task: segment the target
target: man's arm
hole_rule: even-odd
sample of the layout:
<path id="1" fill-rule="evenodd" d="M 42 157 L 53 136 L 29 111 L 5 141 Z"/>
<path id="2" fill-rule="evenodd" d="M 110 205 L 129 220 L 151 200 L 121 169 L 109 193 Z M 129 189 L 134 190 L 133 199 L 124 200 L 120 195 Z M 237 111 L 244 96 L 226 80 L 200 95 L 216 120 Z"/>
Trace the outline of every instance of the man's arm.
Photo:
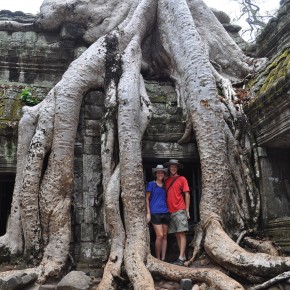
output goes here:
<path id="1" fill-rule="evenodd" d="M 187 218 L 190 219 L 189 209 L 190 205 L 190 193 L 188 192 L 183 193 L 185 194 L 185 202 L 186 208 Z"/>

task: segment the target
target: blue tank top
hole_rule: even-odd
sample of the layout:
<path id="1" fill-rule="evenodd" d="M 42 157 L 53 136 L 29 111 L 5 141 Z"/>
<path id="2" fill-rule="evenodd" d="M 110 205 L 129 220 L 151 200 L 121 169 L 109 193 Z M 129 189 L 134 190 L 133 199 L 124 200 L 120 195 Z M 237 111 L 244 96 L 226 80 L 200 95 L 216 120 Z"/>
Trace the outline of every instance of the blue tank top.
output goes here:
<path id="1" fill-rule="evenodd" d="M 155 181 L 150 181 L 147 186 L 146 188 L 146 192 L 150 192 L 150 200 L 149 198 L 150 210 L 151 214 L 162 213 L 168 213 L 168 209 L 166 201 L 166 191 L 164 187 L 161 187 L 156 184 Z"/>

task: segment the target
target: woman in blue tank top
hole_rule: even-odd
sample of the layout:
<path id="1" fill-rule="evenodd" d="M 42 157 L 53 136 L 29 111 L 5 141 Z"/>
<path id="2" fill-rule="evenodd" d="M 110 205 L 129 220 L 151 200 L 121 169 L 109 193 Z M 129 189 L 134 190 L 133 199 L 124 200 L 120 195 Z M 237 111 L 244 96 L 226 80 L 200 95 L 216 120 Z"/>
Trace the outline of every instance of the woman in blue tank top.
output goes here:
<path id="1" fill-rule="evenodd" d="M 170 219 L 170 214 L 167 207 L 166 198 L 166 192 L 164 184 L 164 177 L 168 170 L 162 166 L 164 165 L 158 165 L 151 170 L 156 180 L 149 182 L 146 188 L 146 218 L 148 223 L 151 222 L 153 226 L 156 235 L 155 246 L 155 251 L 157 259 L 165 260 L 166 251 L 167 247 L 167 238 L 168 226 Z"/>

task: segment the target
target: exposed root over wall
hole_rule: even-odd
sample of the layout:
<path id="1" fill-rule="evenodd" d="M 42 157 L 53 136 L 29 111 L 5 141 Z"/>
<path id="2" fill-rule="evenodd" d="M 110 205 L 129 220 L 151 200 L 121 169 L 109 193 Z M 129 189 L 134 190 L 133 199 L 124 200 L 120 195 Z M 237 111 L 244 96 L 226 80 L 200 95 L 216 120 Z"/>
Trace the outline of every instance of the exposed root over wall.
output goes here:
<path id="1" fill-rule="evenodd" d="M 253 60 L 246 57 L 226 33 L 212 13 L 201 0 L 164 0 L 108 1 L 112 10 L 105 28 L 102 21 L 89 24 L 85 40 L 94 42 L 82 55 L 71 64 L 61 80 L 50 92 L 44 101 L 32 109 L 26 108 L 19 126 L 19 133 L 17 173 L 11 215 L 6 235 L 0 238 L 0 253 L 20 256 L 32 261 L 31 255 L 36 255 L 35 267 L 29 270 L 38 275 L 38 281 L 43 282 L 49 277 L 61 275 L 67 262 L 71 231 L 70 212 L 73 175 L 74 143 L 82 97 L 91 88 L 104 88 L 106 97 L 105 105 L 106 111 L 102 132 L 102 154 L 105 226 L 111 241 L 111 251 L 98 289 L 116 289 L 119 280 L 123 279 L 121 269 L 122 264 L 135 289 L 154 289 L 154 283 L 151 273 L 176 281 L 184 277 L 221 289 L 244 289 L 234 279 L 215 269 L 197 269 L 174 266 L 157 260 L 150 255 L 148 230 L 145 220 L 145 208 L 142 157 L 142 137 L 151 118 L 151 105 L 144 86 L 142 67 L 153 76 L 156 71 L 163 71 L 175 83 L 180 105 L 188 120 L 187 130 L 181 142 L 187 142 L 193 132 L 197 143 L 201 163 L 202 181 L 202 194 L 200 206 L 201 222 L 195 240 L 194 257 L 188 262 L 189 266 L 203 247 L 208 255 L 225 270 L 251 282 L 262 281 L 290 270 L 290 258 L 260 253 L 249 253 L 232 240 L 244 232 L 252 232 L 257 228 L 260 206 L 259 193 L 255 185 L 255 175 L 251 162 L 252 146 L 246 128 L 247 123 L 242 112 L 234 104 L 234 94 L 231 84 L 231 80 L 239 80 L 254 69 Z M 48 28 L 53 15 L 62 15 L 64 23 L 74 18 L 65 6 L 52 0 L 46 0 L 38 25 Z M 90 1 L 83 13 L 91 21 L 97 17 L 93 8 L 103 5 L 103 1 Z M 217 84 L 224 92 L 222 103 L 217 91 Z M 82 3 L 76 0 L 75 9 L 76 16 Z M 78 15 L 76 20 L 83 22 L 83 18 Z M 123 8 L 116 13 L 116 6 Z M 223 34 L 223 42 L 218 41 Z M 145 40 L 151 44 L 144 45 Z M 15 275 L 11 272 L 4 275 Z"/>

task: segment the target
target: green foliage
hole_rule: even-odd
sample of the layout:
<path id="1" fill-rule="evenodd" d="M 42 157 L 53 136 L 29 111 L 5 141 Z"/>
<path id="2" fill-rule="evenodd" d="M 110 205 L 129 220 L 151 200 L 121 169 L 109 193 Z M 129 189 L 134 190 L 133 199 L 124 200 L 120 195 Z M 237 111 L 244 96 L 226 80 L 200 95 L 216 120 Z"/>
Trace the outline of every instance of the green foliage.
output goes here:
<path id="1" fill-rule="evenodd" d="M 27 105 L 29 106 L 33 106 L 39 103 L 40 103 L 41 100 L 36 96 L 34 95 L 33 94 L 31 89 L 23 89 L 20 95 L 21 102 L 22 101 Z"/>

